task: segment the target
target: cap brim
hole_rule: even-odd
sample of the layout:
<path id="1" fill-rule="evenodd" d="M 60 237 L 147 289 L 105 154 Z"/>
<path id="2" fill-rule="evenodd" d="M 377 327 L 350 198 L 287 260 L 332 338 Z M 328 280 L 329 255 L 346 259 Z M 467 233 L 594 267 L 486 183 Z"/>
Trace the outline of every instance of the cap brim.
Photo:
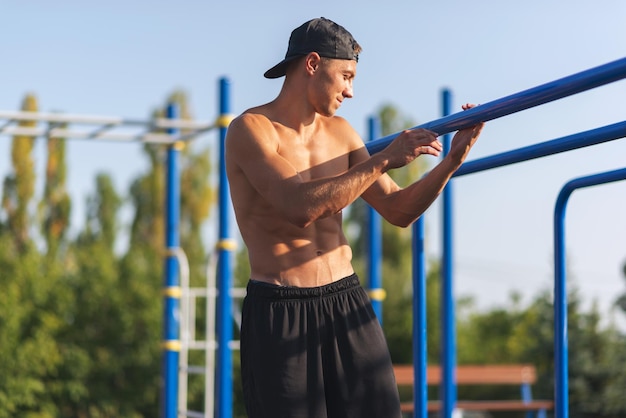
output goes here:
<path id="1" fill-rule="evenodd" d="M 264 73 L 264 77 L 269 79 L 273 79 L 281 77 L 286 75 L 286 71 L 289 63 L 300 56 L 291 56 L 293 57 L 286 58 L 268 70 Z"/>

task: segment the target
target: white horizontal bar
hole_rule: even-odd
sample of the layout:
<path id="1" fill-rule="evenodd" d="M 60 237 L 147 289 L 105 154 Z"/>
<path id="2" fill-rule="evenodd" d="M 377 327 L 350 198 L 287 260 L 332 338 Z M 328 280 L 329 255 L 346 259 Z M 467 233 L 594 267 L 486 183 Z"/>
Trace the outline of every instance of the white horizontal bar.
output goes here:
<path id="1" fill-rule="evenodd" d="M 198 297 L 216 297 L 219 295 L 219 291 L 215 288 L 190 288 L 187 291 L 189 296 Z M 236 298 L 242 298 L 246 296 L 247 292 L 246 288 L 231 288 L 229 292 L 230 296 Z"/>
<path id="2" fill-rule="evenodd" d="M 120 124 L 125 123 L 123 119 L 119 117 L 96 116 L 55 113 L 34 112 L 26 111 L 0 111 L 0 119 L 7 119 L 19 121 L 42 121 L 47 122 L 70 123 L 99 124 Z"/>
<path id="3" fill-rule="evenodd" d="M 183 349 L 186 348 L 190 350 L 213 350 L 217 349 L 218 345 L 216 341 L 208 341 L 210 342 L 202 341 L 182 341 Z M 240 340 L 231 340 L 229 343 L 229 348 L 233 350 L 240 350 Z"/>
<path id="4" fill-rule="evenodd" d="M 215 350 L 217 347 L 217 343 L 214 341 L 209 341 L 208 343 L 205 341 L 188 341 L 190 342 L 181 341 L 183 345 L 183 348 L 187 347 L 185 348 L 192 350 Z"/>
<path id="5" fill-rule="evenodd" d="M 203 366 L 195 366 L 191 365 L 193 366 L 182 367 L 178 368 L 188 374 L 195 374 L 197 375 L 202 374 L 206 374 L 206 368 Z"/>
<path id="6" fill-rule="evenodd" d="M 122 125 L 139 126 L 162 128 L 177 128 L 181 129 L 205 131 L 216 127 L 216 124 L 212 122 L 177 119 L 159 118 L 151 120 L 142 120 L 126 119 L 118 117 L 56 113 L 35 112 L 24 111 L 0 111 L 0 119 L 12 121 L 34 121 L 45 122 L 85 124 L 92 125 L 101 125 L 118 126 Z"/>
<path id="7" fill-rule="evenodd" d="M 202 131 L 214 128 L 217 126 L 213 123 L 201 121 L 196 121 L 177 119 L 168 119 L 160 118 L 155 120 L 149 125 L 159 128 L 175 128 L 196 130 L 200 130 Z"/>
<path id="8" fill-rule="evenodd" d="M 77 131 L 56 128 L 51 130 L 33 127 L 7 127 L 0 130 L 0 135 L 17 136 L 43 137 L 71 139 L 97 139 L 113 141 L 134 141 L 150 143 L 158 143 L 169 144 L 179 141 L 178 137 L 166 134 L 154 133 L 144 133 L 140 134 L 107 132 L 95 133 L 91 132 Z"/>
<path id="9" fill-rule="evenodd" d="M 179 411 L 178 415 L 179 414 L 181 416 L 195 418 L 205 418 L 205 414 L 201 412 L 193 411 Z"/>
<path id="10" fill-rule="evenodd" d="M 243 298 L 246 296 L 247 292 L 246 288 L 232 288 L 231 290 L 230 288 L 230 293 L 231 297 L 239 298 Z"/>

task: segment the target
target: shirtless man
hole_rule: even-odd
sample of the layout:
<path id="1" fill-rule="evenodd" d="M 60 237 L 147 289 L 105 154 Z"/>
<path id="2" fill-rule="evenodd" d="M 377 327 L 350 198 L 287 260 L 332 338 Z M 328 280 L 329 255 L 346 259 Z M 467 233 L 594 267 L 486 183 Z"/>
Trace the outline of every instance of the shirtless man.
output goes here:
<path id="1" fill-rule="evenodd" d="M 361 196 L 390 223 L 403 227 L 410 225 L 429 207 L 464 160 L 481 132 L 482 124 L 458 132 L 453 139 L 450 152 L 427 176 L 405 188 L 399 187 L 385 172 L 406 165 L 422 154 L 438 156 L 443 148 L 435 133 L 424 129 L 406 130 L 382 151 L 370 156 L 357 132 L 342 118 L 335 115 L 343 100 L 353 97 L 353 87 L 360 46 L 346 29 L 327 19 L 319 18 L 305 23 L 292 32 L 285 59 L 264 74 L 268 78 L 286 77 L 279 95 L 269 103 L 247 110 L 230 124 L 226 141 L 226 163 L 235 213 L 242 237 L 248 249 L 251 274 L 243 310 L 241 337 L 242 377 L 246 407 L 250 418 L 314 417 L 343 418 L 371 417 L 392 418 L 400 417 L 399 401 L 390 356 L 382 331 L 351 264 L 352 253 L 342 229 L 342 210 Z"/>

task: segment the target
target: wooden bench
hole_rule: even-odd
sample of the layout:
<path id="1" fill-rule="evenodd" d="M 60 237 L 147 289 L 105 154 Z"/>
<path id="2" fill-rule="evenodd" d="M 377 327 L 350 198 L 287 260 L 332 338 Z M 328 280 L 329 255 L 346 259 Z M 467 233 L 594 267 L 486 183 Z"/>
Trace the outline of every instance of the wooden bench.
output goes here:
<path id="1" fill-rule="evenodd" d="M 461 410 L 474 411 L 517 411 L 536 412 L 538 417 L 545 417 L 547 410 L 553 409 L 555 403 L 550 400 L 532 400 L 531 385 L 536 382 L 536 371 L 533 365 L 461 365 L 456 367 L 456 385 L 520 385 L 521 393 L 521 400 L 480 400 L 476 401 L 460 400 L 456 401 L 456 408 Z M 414 386 L 414 373 L 412 365 L 395 365 L 394 369 L 398 386 Z M 428 366 L 426 379 L 428 385 L 439 385 L 441 381 L 441 368 L 437 366 Z M 430 413 L 440 410 L 442 404 L 438 401 L 429 401 L 427 408 Z M 402 402 L 402 413 L 414 413 L 414 402 Z"/>

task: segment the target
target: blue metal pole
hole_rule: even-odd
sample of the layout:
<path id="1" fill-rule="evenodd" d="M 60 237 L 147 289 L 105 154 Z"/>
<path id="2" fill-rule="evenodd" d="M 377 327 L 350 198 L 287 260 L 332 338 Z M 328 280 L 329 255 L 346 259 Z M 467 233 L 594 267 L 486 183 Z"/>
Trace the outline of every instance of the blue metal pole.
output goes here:
<path id="1" fill-rule="evenodd" d="M 178 262 L 174 254 L 179 245 L 180 191 L 180 179 L 178 167 L 179 150 L 183 147 L 181 142 L 177 142 L 170 145 L 167 153 L 166 194 L 165 244 L 167 252 L 165 262 L 165 276 L 163 293 L 164 297 L 163 354 L 164 391 L 163 395 L 162 416 L 166 418 L 177 418 L 178 412 L 178 377 L 180 342 L 179 333 L 180 287 L 178 273 Z M 178 106 L 172 103 L 167 106 L 167 118 L 178 119 Z M 168 132 L 171 136 L 178 134 L 178 129 L 169 127 Z"/>
<path id="2" fill-rule="evenodd" d="M 574 179 L 565 184 L 558 196 L 555 207 L 554 216 L 555 288 L 554 314 L 555 320 L 554 325 L 555 343 L 555 418 L 565 418 L 569 417 L 568 384 L 568 355 L 567 302 L 566 264 L 565 243 L 565 215 L 567 203 L 572 192 L 579 188 L 588 187 L 622 180 L 626 180 L 626 168 Z"/>
<path id="3" fill-rule="evenodd" d="M 473 126 L 478 122 L 491 120 L 556 100 L 626 78 L 626 58 L 621 59 L 548 83 L 499 99 L 481 105 L 474 108 L 447 116 L 440 119 L 417 126 L 431 130 L 441 135 Z M 400 134 L 396 133 L 366 144 L 370 154 L 379 152 Z"/>
<path id="4" fill-rule="evenodd" d="M 530 160 L 576 149 L 594 145 L 622 138 L 626 136 L 626 121 L 610 125 L 544 142 L 471 161 L 465 163 L 452 175 L 455 177 L 474 173 Z"/>
<path id="5" fill-rule="evenodd" d="M 367 275 L 369 282 L 369 293 L 373 309 L 377 316 L 381 325 L 383 320 L 382 309 L 385 292 L 382 285 L 382 223 L 380 215 L 371 206 L 367 205 Z M 374 117 L 368 118 L 368 141 L 375 140 L 380 134 L 380 124 L 378 119 Z"/>
<path id="6" fill-rule="evenodd" d="M 413 337 L 413 352 L 414 380 L 413 393 L 415 418 L 427 418 L 427 405 L 428 401 L 426 376 L 427 374 L 427 341 L 426 278 L 426 264 L 424 242 L 425 228 L 423 215 L 413 225 L 412 229 L 413 279 L 413 323 L 412 327 Z"/>
<path id="7" fill-rule="evenodd" d="M 555 416 L 558 418 L 566 418 L 569 416 L 568 409 L 568 362 L 567 309 L 566 276 L 564 240 L 565 212 L 567 200 L 571 191 L 567 191 L 565 195 L 562 191 L 557 200 L 555 211 L 554 225 L 555 241 L 555 271 L 554 294 L 554 322 L 555 372 L 555 387 L 554 391 L 555 397 Z"/>
<path id="8" fill-rule="evenodd" d="M 441 369 L 442 375 L 441 393 L 442 405 L 442 415 L 446 418 L 451 418 L 456 404 L 456 336 L 454 290 L 453 263 L 453 221 L 452 217 L 453 199 L 453 181 L 449 181 L 442 193 L 443 211 L 443 235 L 442 288 L 441 301 L 442 335 L 441 348 L 442 365 Z M 444 89 L 442 93 L 442 113 L 444 117 L 450 114 L 452 97 L 450 90 Z M 443 153 L 444 157 L 450 151 L 451 141 L 451 135 L 446 133 L 443 137 Z"/>
<path id="9" fill-rule="evenodd" d="M 217 327 L 218 338 L 216 375 L 216 417 L 221 418 L 232 417 L 232 401 L 233 382 L 232 369 L 233 365 L 232 354 L 229 344 L 233 338 L 232 305 L 232 299 L 230 292 L 233 286 L 233 252 L 236 247 L 232 235 L 231 229 L 232 221 L 230 196 L 224 156 L 225 141 L 230 112 L 230 83 L 228 79 L 222 77 L 219 81 L 220 96 L 219 101 L 220 116 L 219 129 L 219 188 L 218 192 L 219 206 L 219 239 L 217 245 L 218 258 L 217 273 L 218 296 L 217 301 Z"/>

